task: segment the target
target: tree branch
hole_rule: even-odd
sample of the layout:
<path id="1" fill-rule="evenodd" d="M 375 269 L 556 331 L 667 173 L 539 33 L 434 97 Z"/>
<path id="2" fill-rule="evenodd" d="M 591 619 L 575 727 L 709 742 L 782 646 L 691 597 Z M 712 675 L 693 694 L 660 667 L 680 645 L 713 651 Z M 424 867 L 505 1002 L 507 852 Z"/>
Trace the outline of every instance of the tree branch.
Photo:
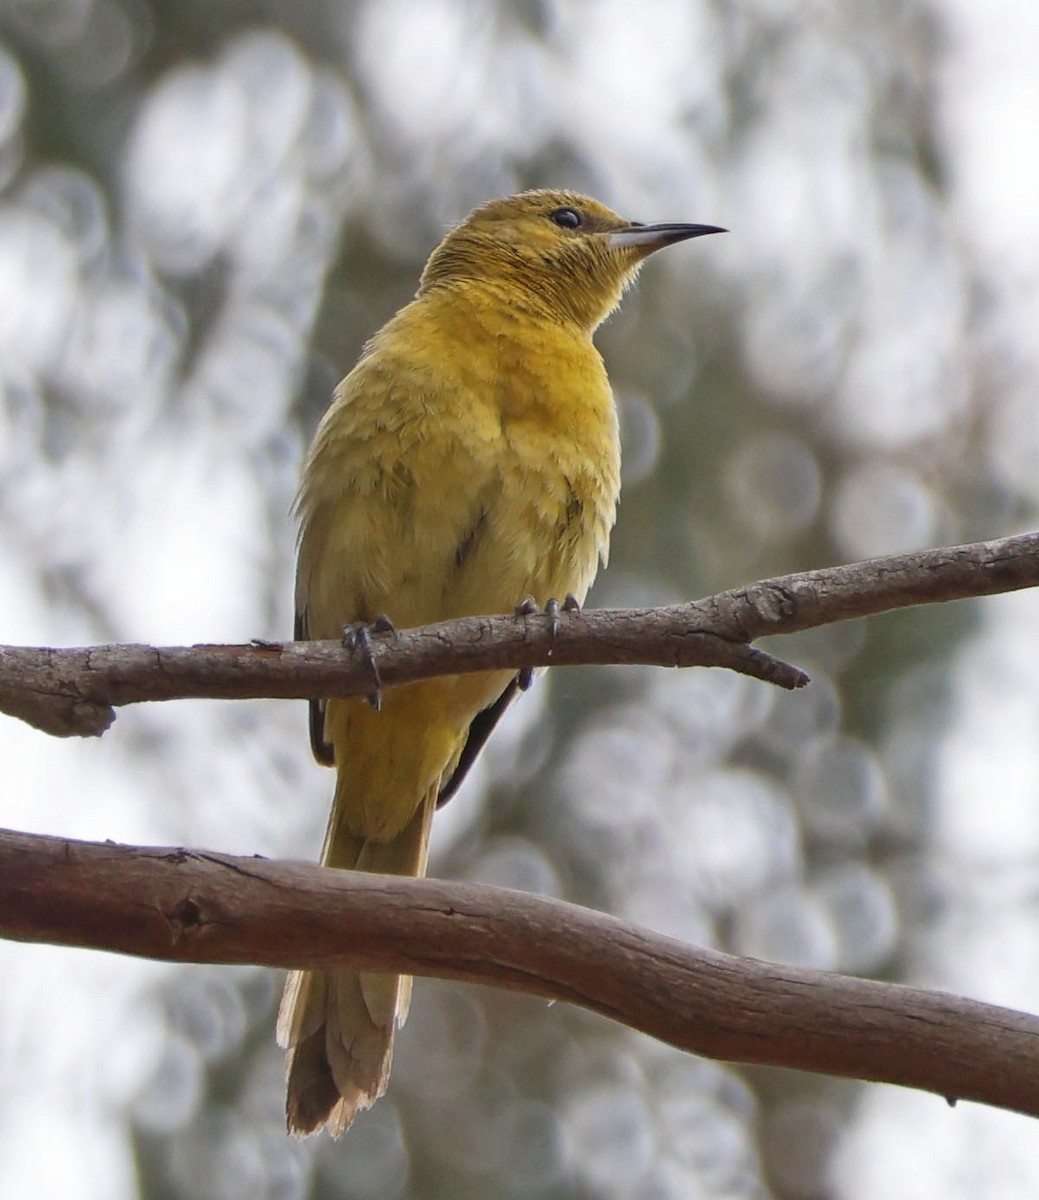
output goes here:
<path id="1" fill-rule="evenodd" d="M 372 635 L 380 675 L 385 687 L 424 678 L 492 669 L 584 663 L 725 666 L 788 688 L 802 687 L 808 679 L 801 671 L 748 645 L 751 641 L 908 606 L 993 594 L 1039 585 L 1039 533 L 891 557 L 774 578 L 691 603 L 652 609 L 595 610 L 579 614 L 560 613 L 555 631 L 545 615 L 472 617 L 411 630 Z M 100 735 L 114 720 L 113 707 L 141 701 L 197 697 L 222 698 L 298 697 L 364 694 L 372 690 L 371 670 L 361 657 L 335 641 L 157 648 L 130 645 L 71 649 L 0 648 L 0 710 L 55 735 Z"/>
<path id="2" fill-rule="evenodd" d="M 120 847 L 0 832 L 0 937 L 111 950 L 165 960 L 317 968 L 346 966 L 481 982 L 578 1004 L 677 1046 L 710 1057 L 896 1083 L 1039 1115 L 1039 1018 L 954 997 L 830 974 L 784 967 L 689 947 L 644 929 L 558 901 L 480 886 L 375 876 L 181 850 Z M 723 665 L 790 688 L 807 682 L 802 672 L 749 646 L 752 640 L 912 605 L 998 593 L 1039 584 L 1039 533 L 779 577 L 678 607 L 560 615 L 555 631 L 546 616 L 474 618 L 373 637 L 383 685 L 480 670 L 571 663 L 642 663 L 672 666 Z M 136 646 L 56 650 L 0 647 L 0 709 L 55 734 L 99 734 L 114 718 L 113 706 L 149 699 L 364 694 L 372 689 L 371 668 L 336 642 L 158 649 Z"/>
<path id="3" fill-rule="evenodd" d="M 744 959 L 685 945 L 649 930 L 556 900 L 486 886 L 378 876 L 179 849 L 139 848 L 0 832 L 0 935 L 8 938 L 110 950 L 164 961 L 400 971 L 487 984 L 574 1003 L 698 1055 L 899 1084 L 1039 1116 L 1039 1019 L 998 1007 L 912 988 Z"/>

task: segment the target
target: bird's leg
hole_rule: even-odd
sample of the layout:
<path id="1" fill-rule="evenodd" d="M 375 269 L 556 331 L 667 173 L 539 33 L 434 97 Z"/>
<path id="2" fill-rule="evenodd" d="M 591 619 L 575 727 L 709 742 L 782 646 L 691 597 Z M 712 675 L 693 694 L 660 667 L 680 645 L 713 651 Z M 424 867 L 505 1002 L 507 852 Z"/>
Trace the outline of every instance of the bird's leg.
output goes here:
<path id="1" fill-rule="evenodd" d="M 370 706 L 377 711 L 381 710 L 382 698 L 382 682 L 376 659 L 372 633 L 396 632 L 394 624 L 385 613 L 378 613 L 371 623 L 360 622 L 343 628 L 342 637 L 343 646 L 352 651 L 360 651 L 362 657 L 372 673 L 374 684 L 374 690 L 366 695 Z"/>

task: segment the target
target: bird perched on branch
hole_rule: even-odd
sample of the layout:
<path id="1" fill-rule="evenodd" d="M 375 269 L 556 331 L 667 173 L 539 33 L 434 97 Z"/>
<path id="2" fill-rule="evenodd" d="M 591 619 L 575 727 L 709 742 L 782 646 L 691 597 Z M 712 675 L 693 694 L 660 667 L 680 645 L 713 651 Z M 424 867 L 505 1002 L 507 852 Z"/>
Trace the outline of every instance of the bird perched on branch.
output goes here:
<path id="1" fill-rule="evenodd" d="M 301 526 L 296 587 L 297 638 L 328 639 L 387 615 L 406 628 L 458 617 L 511 611 L 528 596 L 539 606 L 569 595 L 581 602 L 606 554 L 621 482 L 617 418 L 604 364 L 591 339 L 649 254 L 667 245 L 722 230 L 710 225 L 632 223 L 585 195 L 541 189 L 489 202 L 448 233 L 429 258 L 416 296 L 371 339 L 356 366 L 340 384 L 310 448 L 296 505 Z M 337 768 L 335 795 L 321 861 L 328 867 L 422 876 L 434 809 L 453 792 L 518 688 L 515 672 L 493 671 L 389 688 L 380 706 L 359 697 L 311 702 L 311 739 L 317 758 Z M 288 1127 L 300 1135 L 325 1127 L 338 1136 L 386 1090 L 395 1030 L 407 1013 L 411 979 L 386 973 L 291 973 L 279 1017 L 279 1040 L 288 1050 Z"/>

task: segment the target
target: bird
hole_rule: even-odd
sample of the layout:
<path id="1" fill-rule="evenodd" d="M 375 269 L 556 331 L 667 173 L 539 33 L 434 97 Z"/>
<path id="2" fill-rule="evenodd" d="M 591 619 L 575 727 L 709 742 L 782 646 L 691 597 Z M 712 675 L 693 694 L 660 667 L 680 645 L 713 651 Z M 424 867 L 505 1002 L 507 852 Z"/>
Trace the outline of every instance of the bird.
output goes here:
<path id="1" fill-rule="evenodd" d="M 415 296 L 374 335 L 338 387 L 310 445 L 295 506 L 299 527 L 295 599 L 297 640 L 333 639 L 381 622 L 401 629 L 472 615 L 512 612 L 523 602 L 551 609 L 562 596 L 579 607 L 606 556 L 621 486 L 618 417 L 605 366 L 592 338 L 650 254 L 675 243 L 725 230 L 713 225 L 631 222 L 591 197 L 567 190 L 538 189 L 490 201 L 470 212 L 430 253 Z M 497 670 L 400 685 L 374 695 L 310 701 L 310 743 L 319 762 L 336 767 L 335 792 L 321 859 L 325 867 L 416 876 L 425 874 L 433 813 L 454 792 L 506 708 L 529 679 L 517 671 Z M 293 971 L 287 981 L 278 1019 L 278 1040 L 287 1051 L 287 1126 L 300 1137 L 324 1128 L 337 1137 L 387 1089 L 395 1031 L 407 1015 L 412 979 L 386 973 Z"/>

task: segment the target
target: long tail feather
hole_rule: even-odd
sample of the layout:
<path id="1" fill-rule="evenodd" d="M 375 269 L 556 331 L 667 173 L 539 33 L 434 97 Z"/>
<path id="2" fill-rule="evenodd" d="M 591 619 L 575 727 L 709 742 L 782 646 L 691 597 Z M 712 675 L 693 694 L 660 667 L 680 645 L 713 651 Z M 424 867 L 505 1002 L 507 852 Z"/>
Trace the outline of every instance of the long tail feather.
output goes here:
<path id="1" fill-rule="evenodd" d="M 287 1122 L 290 1131 L 302 1136 L 325 1126 L 334 1137 L 346 1132 L 358 1111 L 369 1107 L 385 1092 L 392 1056 L 394 1033 L 407 1014 L 412 978 L 380 973 L 339 972 L 328 974 L 294 971 L 288 977 L 278 1019 L 278 1042 L 288 1050 Z M 432 788 L 405 829 L 389 842 L 345 838 L 340 830 L 328 834 L 324 858 L 326 865 L 393 874 L 425 875 L 430 830 L 437 789 Z"/>

